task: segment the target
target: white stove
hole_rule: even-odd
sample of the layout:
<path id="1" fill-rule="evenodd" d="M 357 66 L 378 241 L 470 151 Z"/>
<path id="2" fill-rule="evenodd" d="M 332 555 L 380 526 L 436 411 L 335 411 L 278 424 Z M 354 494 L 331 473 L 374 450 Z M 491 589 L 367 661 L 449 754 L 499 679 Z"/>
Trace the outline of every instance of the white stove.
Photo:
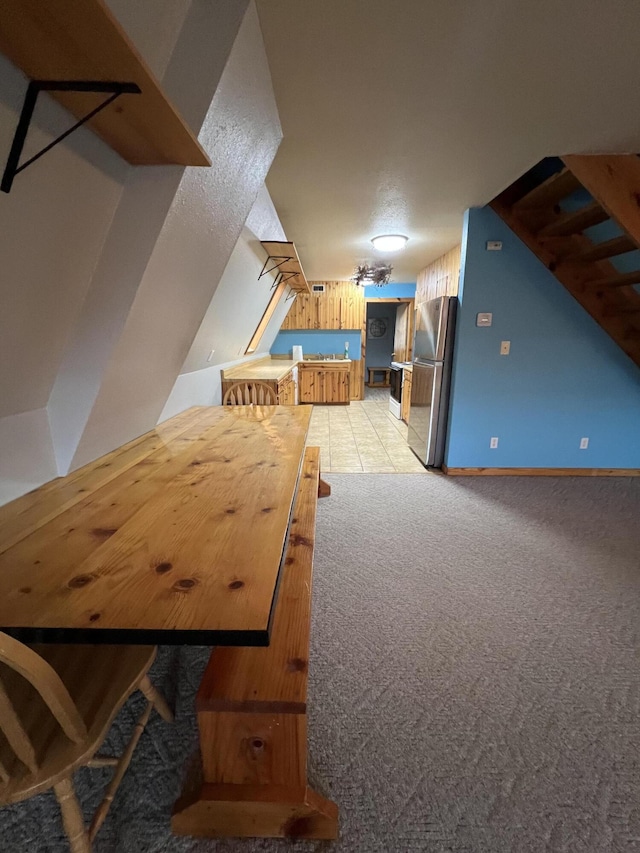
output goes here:
<path id="1" fill-rule="evenodd" d="M 401 363 L 392 361 L 390 366 L 391 368 L 391 391 L 389 401 L 389 410 L 397 419 L 401 419 L 403 380 L 403 368 L 412 362 Z"/>

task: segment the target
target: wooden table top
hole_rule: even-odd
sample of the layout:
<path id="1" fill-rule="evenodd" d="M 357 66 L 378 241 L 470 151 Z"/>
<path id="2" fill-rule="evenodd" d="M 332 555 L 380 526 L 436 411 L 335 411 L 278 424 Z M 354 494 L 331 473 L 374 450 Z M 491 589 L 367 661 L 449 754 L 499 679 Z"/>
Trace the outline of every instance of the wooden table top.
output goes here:
<path id="1" fill-rule="evenodd" d="M 273 406 L 269 407 L 199 407 L 187 410 L 119 449 L 0 508 L 0 629 L 24 641 L 209 644 L 222 645 L 266 645 L 312 406 Z"/>

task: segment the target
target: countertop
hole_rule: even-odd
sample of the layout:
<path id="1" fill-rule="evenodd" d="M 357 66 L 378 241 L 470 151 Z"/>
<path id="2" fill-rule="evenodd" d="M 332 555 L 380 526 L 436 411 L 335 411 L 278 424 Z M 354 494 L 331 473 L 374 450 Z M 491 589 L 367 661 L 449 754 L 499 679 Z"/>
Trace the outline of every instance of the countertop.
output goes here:
<path id="1" fill-rule="evenodd" d="M 287 359 L 262 359 L 245 363 L 222 371 L 223 380 L 251 380 L 280 381 L 294 367 L 301 362 Z M 305 359 L 302 363 L 327 366 L 350 363 L 351 359 L 320 360 Z"/>
<path id="2" fill-rule="evenodd" d="M 293 367 L 297 366 L 298 361 L 281 359 L 266 359 L 251 361 L 223 371 L 223 380 L 255 380 L 278 381 L 282 379 Z"/>

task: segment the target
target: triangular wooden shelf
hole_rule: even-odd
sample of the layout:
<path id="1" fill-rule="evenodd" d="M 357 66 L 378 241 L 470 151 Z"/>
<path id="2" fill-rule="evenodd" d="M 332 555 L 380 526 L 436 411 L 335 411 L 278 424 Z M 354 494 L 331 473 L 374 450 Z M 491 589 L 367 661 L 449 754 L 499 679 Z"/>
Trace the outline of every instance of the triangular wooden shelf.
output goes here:
<path id="1" fill-rule="evenodd" d="M 282 274 L 282 281 L 286 281 L 290 288 L 297 293 L 310 293 L 310 288 L 302 268 L 295 246 L 293 242 L 271 241 L 260 241 L 268 254 L 268 258 L 274 261 L 272 268 Z"/>
<path id="2" fill-rule="evenodd" d="M 154 165 L 177 164 L 188 166 L 211 166 L 210 160 L 192 132 L 164 94 L 158 82 L 119 23 L 101 0 L 12 0 L 4 5 L 0 17 L 0 50 L 32 80 L 66 80 L 117 81 L 137 84 L 142 92 L 138 95 L 124 95 L 88 122 L 88 126 L 129 163 L 136 165 Z M 51 96 L 78 118 L 85 116 L 105 98 L 99 94 L 70 92 L 50 92 Z"/>

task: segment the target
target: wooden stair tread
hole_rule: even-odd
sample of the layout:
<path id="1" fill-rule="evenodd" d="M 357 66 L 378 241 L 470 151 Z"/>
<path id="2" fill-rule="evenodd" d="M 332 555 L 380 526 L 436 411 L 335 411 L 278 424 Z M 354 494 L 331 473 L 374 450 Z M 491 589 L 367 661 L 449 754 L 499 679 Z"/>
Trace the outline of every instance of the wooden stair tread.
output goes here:
<path id="1" fill-rule="evenodd" d="M 629 286 L 640 283 L 640 270 L 636 270 L 628 273 L 620 273 L 588 282 L 590 287 L 616 287 Z"/>
<path id="2" fill-rule="evenodd" d="M 576 252 L 569 252 L 563 257 L 567 260 L 576 260 L 581 262 L 588 263 L 606 259 L 630 252 L 639 248 L 632 239 L 627 235 L 622 235 L 606 241 L 592 245 Z"/>
<path id="3" fill-rule="evenodd" d="M 569 169 L 565 168 L 551 176 L 514 203 L 513 208 L 518 212 L 554 204 L 582 187 L 580 183 Z"/>
<path id="4" fill-rule="evenodd" d="M 275 713 L 304 713 L 306 709 L 314 539 L 319 480 L 319 447 L 308 447 L 305 452 L 298 492 L 293 512 L 290 536 L 274 615 L 270 645 L 265 648 L 232 647 L 216 648 L 211 657 L 197 695 L 196 706 L 198 712 L 216 711 L 271 711 Z"/>
<path id="5" fill-rule="evenodd" d="M 553 221 L 545 225 L 537 231 L 537 237 L 563 236 L 580 233 L 587 228 L 601 223 L 609 219 L 608 214 L 596 200 L 577 210 L 561 214 Z"/>
<path id="6" fill-rule="evenodd" d="M 194 134 L 167 98 L 151 71 L 115 17 L 102 0 L 50 0 L 44 3 L 39 0 L 13 0 L 4 6 L 0 20 L 0 50 L 32 80 L 56 81 L 65 80 L 122 82 L 138 84 L 141 94 L 123 95 L 88 122 L 88 126 L 129 163 L 136 165 L 177 164 L 195 166 L 211 166 L 210 160 Z M 64 92 L 50 92 L 49 94 L 80 120 L 105 99 L 104 94 Z"/>

